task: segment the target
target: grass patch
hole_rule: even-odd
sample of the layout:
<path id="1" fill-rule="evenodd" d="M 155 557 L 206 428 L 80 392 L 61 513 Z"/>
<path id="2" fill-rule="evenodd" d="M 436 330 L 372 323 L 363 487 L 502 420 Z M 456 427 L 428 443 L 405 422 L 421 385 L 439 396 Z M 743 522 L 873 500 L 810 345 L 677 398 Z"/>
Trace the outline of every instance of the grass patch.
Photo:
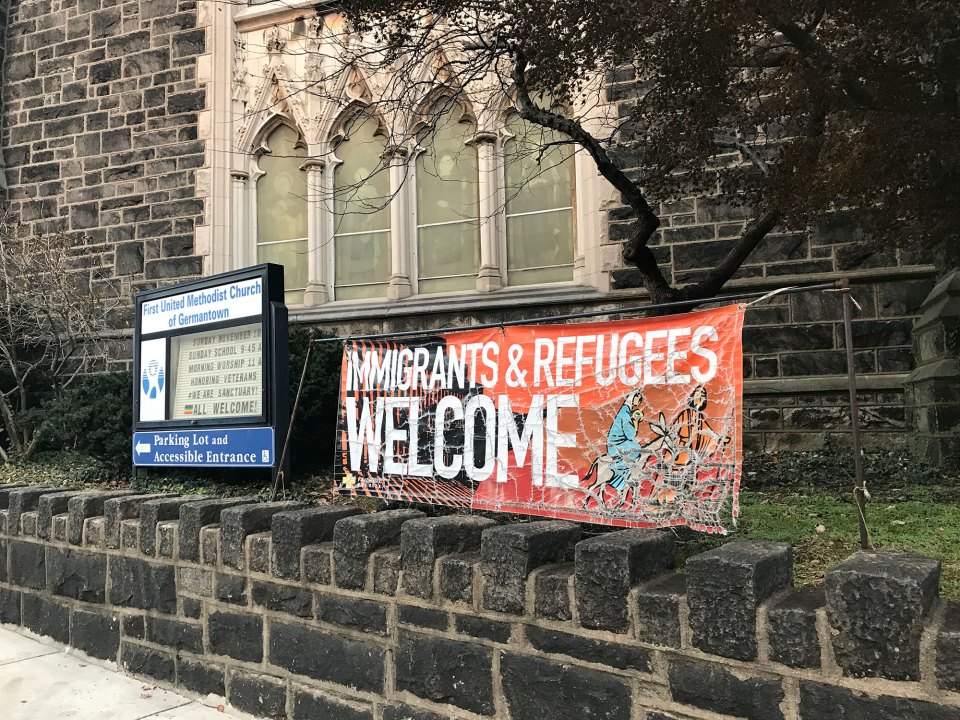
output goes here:
<path id="1" fill-rule="evenodd" d="M 806 494 L 791 494 L 780 492 L 744 492 L 741 497 L 741 515 L 738 528 L 725 539 L 681 533 L 679 539 L 682 559 L 732 539 L 746 539 L 790 542 L 794 547 L 796 585 L 803 586 L 822 584 L 825 572 L 859 549 L 859 535 L 856 508 L 851 498 L 822 493 Z M 943 564 L 941 588 L 944 597 L 960 601 L 960 544 L 956 540 L 960 535 L 960 504 L 907 499 L 902 502 L 870 502 L 867 509 L 867 521 L 871 542 L 876 549 L 905 550 L 940 559 Z M 933 495 L 950 492 L 956 498 L 955 488 L 937 488 Z"/>

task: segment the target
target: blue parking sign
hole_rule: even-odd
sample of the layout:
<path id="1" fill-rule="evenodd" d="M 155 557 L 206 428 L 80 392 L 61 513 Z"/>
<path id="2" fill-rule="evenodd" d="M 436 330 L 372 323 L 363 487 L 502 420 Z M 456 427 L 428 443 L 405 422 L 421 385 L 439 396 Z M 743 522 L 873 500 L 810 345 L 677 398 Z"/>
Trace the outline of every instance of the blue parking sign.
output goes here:
<path id="1" fill-rule="evenodd" d="M 206 428 L 191 430 L 163 430 L 136 432 L 133 439 L 134 466 L 248 467 L 273 467 L 275 454 L 274 431 L 272 427 L 232 428 Z"/>

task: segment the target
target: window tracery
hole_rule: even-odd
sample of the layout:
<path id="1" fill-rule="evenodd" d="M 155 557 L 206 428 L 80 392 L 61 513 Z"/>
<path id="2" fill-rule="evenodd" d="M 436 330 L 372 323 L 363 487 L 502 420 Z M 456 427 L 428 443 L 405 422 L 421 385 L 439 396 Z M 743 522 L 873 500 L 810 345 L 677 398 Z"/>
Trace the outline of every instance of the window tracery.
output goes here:
<path id="1" fill-rule="evenodd" d="M 530 128 L 513 113 L 507 98 L 482 104 L 479 118 L 462 102 L 449 103 L 436 67 L 423 67 L 424 87 L 431 76 L 435 86 L 425 91 L 424 113 L 405 112 L 380 97 L 391 78 L 372 76 L 356 65 L 337 66 L 328 42 L 332 36 L 342 45 L 349 32 L 324 16 L 295 15 L 288 4 L 274 12 L 239 18 L 230 67 L 234 153 L 232 164 L 233 265 L 270 260 L 285 264 L 289 304 L 313 306 L 330 301 L 382 300 L 449 292 L 484 292 L 511 286 L 577 282 L 583 266 L 574 153 L 570 146 L 540 127 Z M 296 190 L 279 203 L 269 174 L 296 180 Z M 252 139 L 268 136 L 264 132 L 281 134 L 264 142 L 271 152 L 260 152 Z M 273 146 L 287 142 L 282 161 Z M 457 89 L 459 98 L 469 99 L 472 91 Z M 291 148 L 286 134 L 292 132 L 297 137 Z M 286 12 L 289 28 L 277 19 Z"/>

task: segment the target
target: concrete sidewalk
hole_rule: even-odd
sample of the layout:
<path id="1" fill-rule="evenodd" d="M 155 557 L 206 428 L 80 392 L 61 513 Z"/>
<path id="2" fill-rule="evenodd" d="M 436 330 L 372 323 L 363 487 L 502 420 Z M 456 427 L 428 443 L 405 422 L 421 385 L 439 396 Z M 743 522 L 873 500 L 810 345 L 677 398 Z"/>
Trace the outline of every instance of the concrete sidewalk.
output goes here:
<path id="1" fill-rule="evenodd" d="M 140 720 L 144 718 L 155 720 L 226 720 L 238 717 L 232 713 L 227 714 L 169 691 L 154 688 L 151 684 L 125 676 L 105 665 L 77 654 L 52 641 L 27 636 L 0 626 L 0 716 L 5 720 L 58 720 L 69 718 L 80 720 Z"/>

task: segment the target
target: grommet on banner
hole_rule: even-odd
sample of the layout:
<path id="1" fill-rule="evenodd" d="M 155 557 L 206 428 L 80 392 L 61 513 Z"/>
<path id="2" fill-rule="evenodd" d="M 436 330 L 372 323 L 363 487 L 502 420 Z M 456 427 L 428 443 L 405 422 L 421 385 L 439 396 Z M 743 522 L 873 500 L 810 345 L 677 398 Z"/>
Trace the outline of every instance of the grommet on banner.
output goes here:
<path id="1" fill-rule="evenodd" d="M 824 292 L 834 292 L 845 293 L 849 299 L 857 309 L 858 311 L 862 312 L 863 308 L 853 295 L 849 293 L 849 288 L 832 288 L 824 290 Z"/>

